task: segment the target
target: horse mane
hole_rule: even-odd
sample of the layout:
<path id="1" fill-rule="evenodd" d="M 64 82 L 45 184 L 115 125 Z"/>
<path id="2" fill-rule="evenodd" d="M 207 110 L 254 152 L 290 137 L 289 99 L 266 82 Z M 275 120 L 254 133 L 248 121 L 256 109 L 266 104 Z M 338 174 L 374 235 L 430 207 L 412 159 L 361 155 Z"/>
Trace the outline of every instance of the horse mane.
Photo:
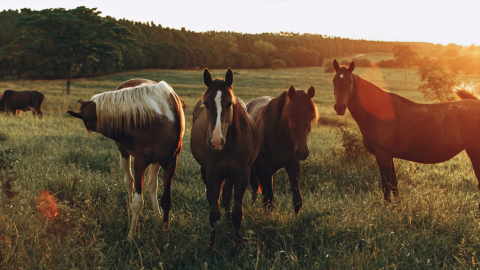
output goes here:
<path id="1" fill-rule="evenodd" d="M 250 117 L 242 100 L 235 96 L 236 101 L 233 105 L 234 115 L 234 120 L 232 124 L 238 123 L 240 130 L 245 131 L 250 127 L 250 121 L 248 121 L 249 116 Z"/>
<path id="2" fill-rule="evenodd" d="M 272 100 L 268 103 L 267 104 L 261 112 L 260 114 L 259 121 L 260 125 L 258 126 L 262 125 L 265 120 L 271 117 L 278 122 L 280 119 L 282 115 L 281 113 L 288 99 L 288 93 L 287 91 L 283 91 L 278 97 L 272 98 Z"/>
<path id="3" fill-rule="evenodd" d="M 267 119 L 274 118 L 269 120 L 269 122 L 273 120 L 278 123 L 282 117 L 297 119 L 301 118 L 302 114 L 302 109 L 305 105 L 302 103 L 300 98 L 294 98 L 293 100 L 289 100 L 288 95 L 288 91 L 283 91 L 279 96 L 274 98 L 265 106 L 260 115 L 259 120 L 259 127 L 262 126 Z M 315 115 L 314 121 L 317 121 L 319 116 L 318 110 L 316 106 L 313 101 L 309 98 L 310 101 L 308 106 L 314 111 Z M 296 94 L 302 94 L 306 95 L 306 93 L 302 91 L 297 91 Z"/>
<path id="4" fill-rule="evenodd" d="M 162 81 L 157 84 L 144 84 L 134 87 L 123 88 L 122 90 L 111 91 L 95 95 L 90 100 L 96 103 L 97 125 L 97 132 L 111 135 L 119 133 L 123 130 L 136 129 L 140 129 L 153 123 L 160 114 L 166 117 L 174 123 L 175 119 L 172 110 L 174 101 L 170 98 L 170 94 L 176 95 L 171 87 L 166 82 Z"/>
<path id="5" fill-rule="evenodd" d="M 475 92 L 473 88 L 464 86 L 465 85 L 458 85 L 454 87 L 454 93 L 461 99 L 469 99 L 480 100 L 480 96 Z"/>

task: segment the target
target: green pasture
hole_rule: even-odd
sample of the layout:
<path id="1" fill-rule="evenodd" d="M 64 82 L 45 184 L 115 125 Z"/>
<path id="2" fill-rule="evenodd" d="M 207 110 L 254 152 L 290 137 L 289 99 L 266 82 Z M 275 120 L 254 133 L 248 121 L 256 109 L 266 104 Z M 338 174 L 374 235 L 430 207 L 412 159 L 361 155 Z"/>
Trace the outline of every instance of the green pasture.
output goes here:
<path id="1" fill-rule="evenodd" d="M 0 205 L 0 269 L 350 269 L 373 269 L 480 268 L 480 222 L 478 206 L 480 200 L 477 181 L 465 152 L 442 164 L 424 165 L 395 159 L 401 197 L 388 206 L 384 204 L 379 184 L 379 174 L 375 160 L 367 153 L 353 159 L 345 154 L 339 125 L 347 125 L 348 132 L 356 133 L 358 129 L 350 116 L 339 117 L 334 113 L 333 74 L 326 74 L 323 67 L 272 70 L 234 70 L 234 93 L 246 102 L 263 95 L 275 96 L 293 85 L 298 89 L 308 89 L 312 84 L 316 89 L 314 100 L 320 111 L 320 119 L 310 134 L 310 156 L 302 165 L 301 187 L 304 200 L 303 211 L 296 217 L 292 207 L 290 187 L 284 170 L 279 173 L 274 184 L 277 206 L 274 212 L 265 212 L 259 202 L 252 206 L 250 190 L 245 197 L 243 230 L 244 244 L 234 257 L 231 253 L 233 245 L 233 229 L 224 222 L 219 226 L 216 252 L 207 253 L 209 228 L 208 215 L 209 211 L 199 167 L 190 153 L 189 142 L 193 107 L 204 91 L 202 70 L 147 70 L 109 75 L 95 78 L 72 80 L 72 95 L 65 95 L 65 81 L 0 81 L 0 90 L 37 90 L 45 94 L 44 119 L 37 119 L 29 112 L 17 117 L 0 113 L 0 148 L 13 150 L 20 161 L 15 165 L 13 187 L 16 195 Z M 144 193 L 145 205 L 139 218 L 137 236 L 134 243 L 127 242 L 128 225 L 127 194 L 123 182 L 123 174 L 118 164 L 119 154 L 113 141 L 94 133 L 88 135 L 81 121 L 68 115 L 67 110 L 79 111 L 78 99 L 88 99 L 94 94 L 113 90 L 122 82 L 133 77 L 167 81 L 187 104 L 187 128 L 172 191 L 174 203 L 171 216 L 171 230 L 163 233 L 161 218 L 153 215 L 148 191 Z M 407 80 L 403 69 L 356 68 L 355 73 L 383 88 L 419 102 L 424 102 L 418 89 L 419 78 L 414 69 L 406 70 Z M 58 203 L 58 214 L 54 220 L 47 220 L 39 213 L 38 196 L 44 190 L 52 191 Z M 479 85 L 480 77 L 460 74 L 459 79 L 465 83 Z M 214 77 L 223 78 L 226 69 L 211 71 Z M 159 195 L 163 191 L 159 180 Z"/>

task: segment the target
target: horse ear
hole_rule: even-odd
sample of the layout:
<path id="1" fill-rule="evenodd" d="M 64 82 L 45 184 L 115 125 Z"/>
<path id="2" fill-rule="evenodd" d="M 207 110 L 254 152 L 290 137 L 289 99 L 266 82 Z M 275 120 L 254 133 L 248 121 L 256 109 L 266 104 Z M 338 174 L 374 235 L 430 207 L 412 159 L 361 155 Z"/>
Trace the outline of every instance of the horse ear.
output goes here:
<path id="1" fill-rule="evenodd" d="M 228 70 L 225 76 L 225 80 L 228 86 L 231 87 L 233 84 L 233 73 L 231 69 L 232 68 L 228 68 Z"/>
<path id="2" fill-rule="evenodd" d="M 351 74 L 353 72 L 355 68 L 355 65 L 354 61 L 350 61 L 352 62 L 349 64 L 348 70 Z"/>
<path id="3" fill-rule="evenodd" d="M 211 74 L 207 68 L 205 68 L 203 75 L 204 83 L 208 88 L 213 81 Z"/>
<path id="4" fill-rule="evenodd" d="M 335 58 L 333 64 L 335 71 L 338 71 L 340 68 L 339 64 Z"/>
<path id="5" fill-rule="evenodd" d="M 72 111 L 67 111 L 67 113 L 68 113 L 73 116 L 73 117 L 78 118 L 83 120 L 83 117 L 79 114 Z"/>
<path id="6" fill-rule="evenodd" d="M 312 85 L 308 90 L 307 92 L 307 96 L 311 99 L 315 96 L 315 89 Z"/>
<path id="7" fill-rule="evenodd" d="M 81 104 L 82 106 L 91 101 L 87 100 L 78 100 L 77 102 Z"/>
<path id="8" fill-rule="evenodd" d="M 289 88 L 288 93 L 288 95 L 289 99 L 293 99 L 295 95 L 296 91 L 293 85 Z"/>

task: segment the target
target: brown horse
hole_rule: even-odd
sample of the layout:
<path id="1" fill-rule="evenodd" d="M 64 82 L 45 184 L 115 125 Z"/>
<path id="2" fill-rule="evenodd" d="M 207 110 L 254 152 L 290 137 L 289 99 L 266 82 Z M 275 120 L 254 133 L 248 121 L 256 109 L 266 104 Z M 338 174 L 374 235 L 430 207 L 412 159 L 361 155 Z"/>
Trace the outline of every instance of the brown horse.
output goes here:
<path id="1" fill-rule="evenodd" d="M 6 112 L 10 112 L 14 115 L 19 115 L 19 111 L 25 111 L 32 110 L 32 112 L 35 116 L 38 115 L 41 117 L 43 116 L 43 112 L 41 111 L 41 107 L 44 100 L 44 95 L 37 91 L 22 91 L 6 90 L 3 94 L 0 100 L 0 110 Z"/>
<path id="2" fill-rule="evenodd" d="M 472 163 L 475 174 L 480 180 L 480 130 L 476 129 L 480 122 L 480 102 L 472 100 L 465 100 L 435 104 L 419 104 L 395 94 L 387 92 L 353 73 L 355 66 L 353 60 L 348 67 L 340 66 L 335 59 L 333 63 L 336 74 L 333 80 L 334 86 L 335 103 L 334 108 L 338 115 L 344 115 L 347 107 L 359 127 L 362 135 L 365 148 L 375 156 L 379 168 L 385 201 L 390 203 L 390 194 L 391 190 L 394 196 L 398 196 L 398 184 L 394 167 L 393 158 L 398 158 L 411 161 L 430 164 L 443 162 L 449 160 L 465 149 Z"/>
<path id="3" fill-rule="evenodd" d="M 252 201 L 256 201 L 257 193 L 260 189 L 262 192 L 263 202 L 266 207 L 273 209 L 275 204 L 273 189 L 273 181 L 278 169 L 285 168 L 289 177 L 293 199 L 293 205 L 295 213 L 299 212 L 302 206 L 302 198 L 299 185 L 300 169 L 300 161 L 304 160 L 309 156 L 308 141 L 308 136 L 311 129 L 311 123 L 317 120 L 318 116 L 317 109 L 312 99 L 315 94 L 315 90 L 312 85 L 307 92 L 300 90 L 295 90 L 294 86 L 291 86 L 288 91 L 284 91 L 277 98 L 267 97 L 262 97 L 254 99 L 247 104 L 247 110 L 256 123 L 259 131 L 259 136 L 261 141 L 259 154 L 252 168 L 251 183 L 253 194 Z"/>
<path id="4" fill-rule="evenodd" d="M 219 79 L 213 80 L 209 70 L 205 69 L 203 74 L 204 82 L 207 88 L 202 98 L 196 105 L 194 110 L 190 144 L 193 156 L 200 165 L 202 178 L 207 187 L 207 196 L 210 207 L 209 221 L 213 230 L 210 235 L 210 248 L 215 248 L 216 223 L 220 220 L 221 214 L 219 203 L 220 193 L 224 184 L 223 195 L 227 219 L 231 216 L 235 231 L 235 248 L 241 241 L 240 230 L 243 214 L 243 199 L 249 182 L 251 166 L 258 153 L 259 143 L 256 126 L 253 120 L 247 113 L 242 101 L 232 92 L 233 76 L 232 70 L 228 69 L 224 80 Z M 234 186 L 234 203 L 233 210 L 230 214 L 230 207 L 232 192 Z"/>
<path id="5" fill-rule="evenodd" d="M 116 91 L 107 92 L 93 96 L 90 101 L 82 100 L 77 101 L 82 105 L 80 113 L 69 111 L 72 116 L 82 119 L 88 131 L 95 131 L 116 141 L 120 154 L 120 164 L 125 174 L 124 182 L 129 195 L 129 205 L 133 197 L 131 205 L 132 214 L 129 234 L 129 238 L 133 237 L 136 229 L 136 222 L 143 206 L 143 199 L 142 192 L 146 168 L 150 165 L 148 181 L 150 195 L 154 212 L 160 214 L 157 196 L 157 176 L 160 165 L 164 170 L 164 190 L 161 200 L 161 205 L 164 212 L 163 223 L 163 230 L 167 230 L 169 223 L 169 213 L 172 205 L 171 188 L 173 177 L 177 164 L 177 159 L 181 149 L 185 123 L 184 114 L 184 103 L 168 84 L 162 81 L 158 83 L 143 79 L 132 79 L 121 84 Z M 135 178 L 131 175 L 130 156 L 134 156 L 134 164 Z"/>

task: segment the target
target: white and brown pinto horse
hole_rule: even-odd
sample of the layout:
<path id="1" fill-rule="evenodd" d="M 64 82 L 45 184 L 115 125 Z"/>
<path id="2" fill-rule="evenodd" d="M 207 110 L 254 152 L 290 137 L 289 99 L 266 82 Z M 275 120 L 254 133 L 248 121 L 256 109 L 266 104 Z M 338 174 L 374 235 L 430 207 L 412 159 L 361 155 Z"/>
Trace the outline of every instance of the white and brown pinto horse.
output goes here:
<path id="1" fill-rule="evenodd" d="M 258 153 L 259 143 L 256 126 L 253 120 L 248 114 L 242 101 L 232 92 L 233 76 L 232 70 L 228 69 L 224 80 L 219 79 L 213 80 L 209 70 L 205 69 L 203 74 L 204 82 L 207 87 L 202 98 L 196 105 L 194 110 L 190 144 L 192 154 L 201 167 L 202 178 L 207 188 L 207 196 L 210 207 L 209 221 L 213 230 L 210 235 L 210 248 L 215 248 L 216 223 L 220 220 L 221 214 L 219 203 L 220 194 L 223 186 L 223 202 L 225 206 L 227 221 L 231 217 L 235 232 L 235 248 L 241 241 L 240 230 L 243 214 L 243 200 L 248 184 L 250 176 L 250 168 Z M 230 214 L 230 206 L 233 186 L 234 190 L 234 203 L 233 210 Z"/>
<path id="2" fill-rule="evenodd" d="M 390 195 L 392 191 L 394 196 L 398 196 L 398 184 L 394 166 L 393 158 L 397 158 L 422 163 L 430 164 L 443 162 L 448 160 L 465 150 L 472 163 L 475 174 L 480 179 L 480 118 L 480 102 L 473 100 L 465 100 L 435 104 L 419 104 L 402 97 L 396 94 L 387 92 L 353 73 L 355 66 L 353 60 L 348 67 L 340 66 L 335 59 L 333 63 L 336 74 L 333 80 L 335 100 L 334 109 L 338 115 L 344 115 L 347 108 L 359 126 L 362 135 L 365 148 L 375 156 L 380 172 L 384 198 L 386 202 L 390 202 Z M 480 180 L 478 186 L 480 190 Z"/>
<path id="3" fill-rule="evenodd" d="M 135 233 L 137 220 L 144 203 L 142 193 L 146 168 L 150 165 L 148 181 L 150 195 L 154 212 L 160 214 L 157 196 L 157 176 L 160 166 L 164 169 L 164 181 L 163 186 L 164 190 L 161 200 L 161 206 L 164 212 L 163 223 L 163 230 L 167 230 L 169 223 L 169 213 L 172 205 L 171 188 L 173 177 L 176 170 L 178 156 L 181 150 L 185 124 L 184 113 L 184 104 L 182 100 L 167 83 L 162 81 L 158 83 L 153 81 L 142 79 L 132 79 L 121 84 L 116 91 L 107 92 L 95 95 L 89 100 L 78 100 L 81 105 L 81 112 L 77 113 L 68 111 L 72 116 L 82 119 L 88 131 L 94 131 L 115 140 L 120 151 L 120 164 L 125 174 L 125 185 L 128 192 L 129 202 L 133 198 L 131 205 L 132 214 L 128 237 L 133 237 Z M 132 176 L 130 164 L 130 156 L 134 156 L 134 171 L 135 177 Z"/>

